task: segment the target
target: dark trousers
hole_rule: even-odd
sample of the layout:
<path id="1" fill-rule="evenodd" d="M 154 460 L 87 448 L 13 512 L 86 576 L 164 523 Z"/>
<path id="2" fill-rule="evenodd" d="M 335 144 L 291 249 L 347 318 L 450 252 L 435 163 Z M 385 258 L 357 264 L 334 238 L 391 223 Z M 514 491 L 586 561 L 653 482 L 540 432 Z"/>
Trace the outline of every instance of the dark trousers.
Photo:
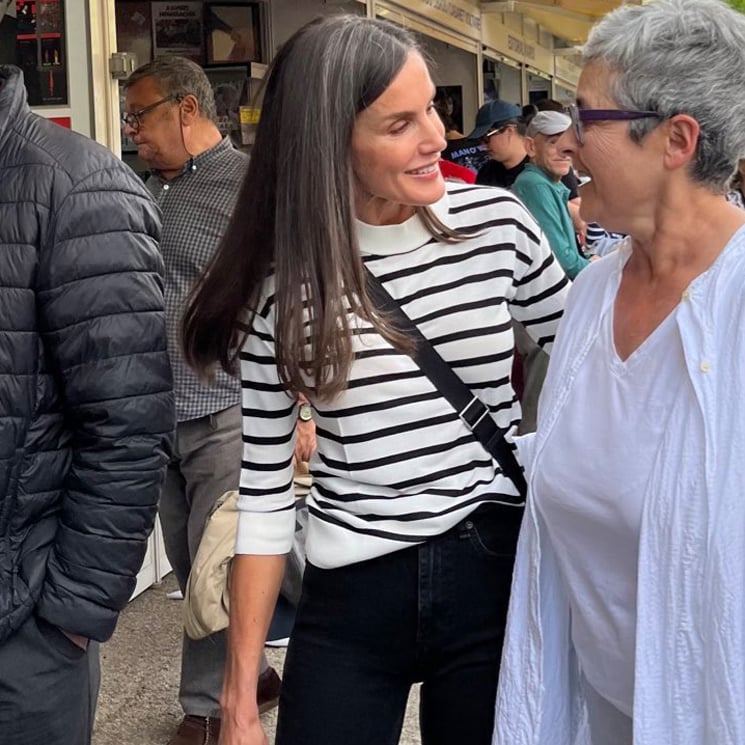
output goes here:
<path id="1" fill-rule="evenodd" d="M 32 616 L 12 636 L 0 643 L 0 742 L 15 745 L 89 745 L 100 679 L 98 643 L 90 642 L 87 652 L 80 649 L 59 630 L 42 620 Z"/>
<path id="2" fill-rule="evenodd" d="M 328 571 L 308 564 L 296 622 L 285 663 L 276 742 L 281 745 L 393 745 L 399 741 L 410 685 L 421 681 L 420 722 L 423 745 L 491 745 L 498 674 L 516 545 L 522 509 L 492 505 L 483 507 L 443 535 L 422 544 L 375 559 Z"/>

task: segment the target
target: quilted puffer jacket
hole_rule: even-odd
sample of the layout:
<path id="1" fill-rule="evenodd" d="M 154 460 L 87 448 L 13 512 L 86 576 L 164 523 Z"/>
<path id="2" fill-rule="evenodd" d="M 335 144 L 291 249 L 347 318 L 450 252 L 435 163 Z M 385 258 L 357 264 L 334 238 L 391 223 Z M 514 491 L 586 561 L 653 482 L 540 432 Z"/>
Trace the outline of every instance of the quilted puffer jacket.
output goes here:
<path id="1" fill-rule="evenodd" d="M 153 524 L 161 482 L 175 425 L 171 375 L 166 350 L 159 212 L 135 175 L 106 149 L 29 112 L 20 70 L 0 65 L 0 641 L 8 637 L 32 612 L 65 631 L 103 641 L 113 633 L 117 616 L 131 594 Z"/>

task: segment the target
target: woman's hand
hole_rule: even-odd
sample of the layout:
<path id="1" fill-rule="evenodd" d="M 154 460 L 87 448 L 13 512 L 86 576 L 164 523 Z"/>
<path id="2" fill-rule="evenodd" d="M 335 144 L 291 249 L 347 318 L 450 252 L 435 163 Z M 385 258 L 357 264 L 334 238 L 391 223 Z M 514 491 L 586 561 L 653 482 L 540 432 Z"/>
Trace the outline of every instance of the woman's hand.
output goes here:
<path id="1" fill-rule="evenodd" d="M 309 461 L 316 448 L 315 425 L 312 419 L 306 422 L 302 421 L 298 421 L 296 438 L 295 457 L 296 463 Z"/>
<path id="2" fill-rule="evenodd" d="M 220 701 L 222 714 L 220 745 L 269 745 L 260 721 L 257 702 L 257 686 L 265 639 L 277 598 L 284 568 L 285 555 L 248 555 L 238 554 L 232 559 L 230 590 L 230 621 L 228 629 L 228 652 Z"/>
<path id="3" fill-rule="evenodd" d="M 270 745 L 256 710 L 251 713 L 245 712 L 245 705 L 242 715 L 238 713 L 232 714 L 223 709 L 223 714 L 219 745 Z"/>

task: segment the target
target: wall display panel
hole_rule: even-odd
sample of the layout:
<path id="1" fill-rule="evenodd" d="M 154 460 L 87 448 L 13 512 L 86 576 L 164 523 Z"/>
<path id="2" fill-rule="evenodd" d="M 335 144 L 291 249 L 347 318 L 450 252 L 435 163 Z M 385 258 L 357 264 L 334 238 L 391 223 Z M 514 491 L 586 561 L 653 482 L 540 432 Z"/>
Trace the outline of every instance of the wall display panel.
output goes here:
<path id="1" fill-rule="evenodd" d="M 229 136 L 236 146 L 241 146 L 241 125 L 240 108 L 248 103 L 248 83 L 249 75 L 247 66 L 228 66 L 224 67 L 207 68 L 205 71 L 214 91 L 217 119 L 217 126 L 223 136 Z"/>
<path id="2" fill-rule="evenodd" d="M 16 64 L 16 30 L 17 26 L 16 19 L 16 0 L 0 0 L 0 64 Z"/>
<path id="3" fill-rule="evenodd" d="M 260 14 L 258 5 L 254 3 L 221 3 L 205 3 L 206 51 L 206 64 L 220 64 L 254 62 L 261 61 Z"/>
<path id="4" fill-rule="evenodd" d="M 16 0 L 15 30 L 16 34 L 15 53 L 15 63 L 23 70 L 29 105 L 34 106 L 59 105 L 68 105 L 68 83 L 64 13 L 64 0 Z"/>
<path id="5" fill-rule="evenodd" d="M 152 20 L 153 53 L 154 57 L 170 54 L 176 54 L 192 59 L 199 64 L 203 64 L 203 4 L 199 2 L 160 2 L 153 2 L 151 10 Z"/>
<path id="6" fill-rule="evenodd" d="M 153 45 L 151 3 L 145 0 L 117 0 L 115 7 L 117 46 L 118 51 L 132 53 L 136 58 L 137 67 L 153 59 Z"/>

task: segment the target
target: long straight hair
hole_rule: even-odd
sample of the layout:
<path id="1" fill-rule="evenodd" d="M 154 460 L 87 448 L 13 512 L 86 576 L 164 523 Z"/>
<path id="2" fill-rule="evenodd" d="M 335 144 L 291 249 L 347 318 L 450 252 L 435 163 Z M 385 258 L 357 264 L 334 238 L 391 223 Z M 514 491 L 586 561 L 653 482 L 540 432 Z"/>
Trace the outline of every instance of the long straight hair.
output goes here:
<path id="1" fill-rule="evenodd" d="M 268 71 L 259 124 L 247 174 L 241 188 L 235 212 L 218 251 L 192 291 L 183 319 L 183 344 L 186 361 L 204 375 L 217 363 L 234 375 L 239 350 L 251 328 L 265 282 L 273 274 L 276 316 L 275 356 L 280 378 L 289 391 L 329 399 L 345 388 L 354 355 L 349 310 L 368 320 L 393 346 L 404 352 L 414 351 L 412 342 L 376 310 L 368 295 L 363 264 L 356 237 L 350 145 L 356 116 L 383 93 L 418 46 L 408 31 L 384 21 L 344 15 L 314 20 L 294 34 L 281 48 Z M 427 208 L 418 208 L 425 224 L 432 235 L 446 241 L 459 239 Z"/>

